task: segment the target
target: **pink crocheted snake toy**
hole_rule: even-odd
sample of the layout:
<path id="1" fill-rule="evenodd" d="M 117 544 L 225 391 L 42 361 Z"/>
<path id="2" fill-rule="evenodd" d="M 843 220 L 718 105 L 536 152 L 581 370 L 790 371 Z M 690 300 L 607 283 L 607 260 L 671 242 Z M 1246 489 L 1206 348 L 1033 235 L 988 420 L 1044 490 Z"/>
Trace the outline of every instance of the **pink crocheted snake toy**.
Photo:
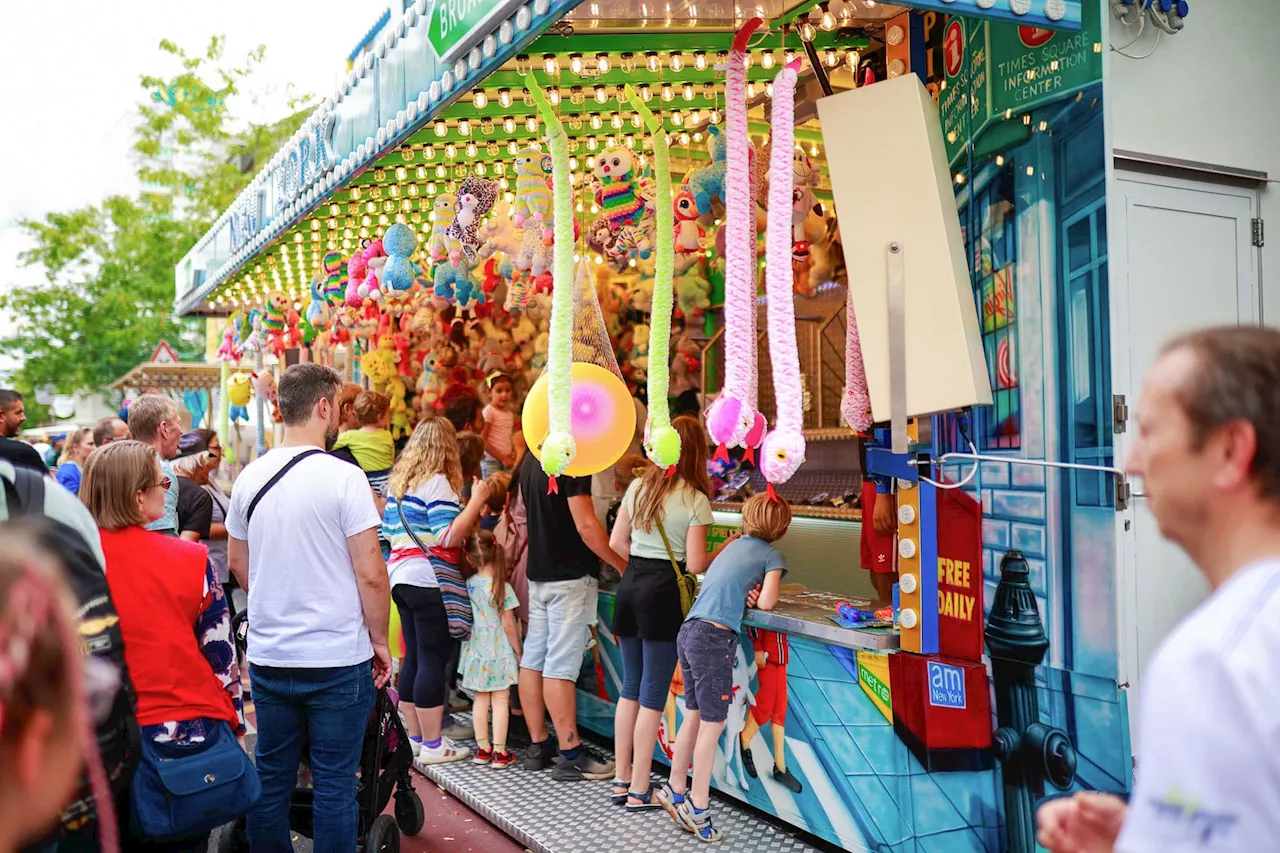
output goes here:
<path id="1" fill-rule="evenodd" d="M 854 306 L 850 300 L 847 305 L 846 356 L 846 383 L 841 405 L 841 412 L 847 424 L 856 432 L 863 433 L 872 425 L 869 394 Z"/>
<path id="2" fill-rule="evenodd" d="M 798 58 L 785 66 L 775 79 L 771 119 L 773 142 L 771 153 L 766 240 L 766 278 L 769 344 L 776 412 L 774 429 L 765 436 L 761 454 L 761 465 L 771 496 L 775 497 L 774 486 L 788 481 L 805 461 L 806 444 L 802 431 L 802 386 L 796 335 L 792 271 L 790 261 L 792 238 L 791 210 L 793 177 L 791 161 L 794 147 L 794 95 L 800 62 Z"/>
<path id="3" fill-rule="evenodd" d="M 720 394 L 706 412 L 708 433 L 717 446 L 715 458 L 728 460 L 727 447 L 746 447 L 749 458 L 765 433 L 764 419 L 757 410 L 756 368 L 754 223 L 755 219 L 754 188 L 747 123 L 745 58 L 748 39 L 764 22 L 753 17 L 735 35 L 726 71 L 726 100 L 727 146 L 725 238 L 725 381 Z"/>

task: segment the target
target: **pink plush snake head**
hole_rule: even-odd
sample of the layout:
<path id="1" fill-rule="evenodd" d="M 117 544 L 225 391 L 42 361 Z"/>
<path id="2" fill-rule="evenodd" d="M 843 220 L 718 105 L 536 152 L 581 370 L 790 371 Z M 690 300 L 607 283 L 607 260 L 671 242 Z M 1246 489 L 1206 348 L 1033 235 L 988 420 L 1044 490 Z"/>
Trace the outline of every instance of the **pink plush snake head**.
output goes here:
<path id="1" fill-rule="evenodd" d="M 708 408 L 707 419 L 708 433 L 717 445 L 734 446 L 740 444 L 746 433 L 746 426 L 743 420 L 743 409 L 749 409 L 743 400 L 723 392 Z"/>
<path id="2" fill-rule="evenodd" d="M 806 442 L 801 433 L 775 429 L 765 437 L 762 448 L 760 464 L 766 479 L 771 483 L 783 483 L 789 480 L 803 464 L 805 460 Z"/>

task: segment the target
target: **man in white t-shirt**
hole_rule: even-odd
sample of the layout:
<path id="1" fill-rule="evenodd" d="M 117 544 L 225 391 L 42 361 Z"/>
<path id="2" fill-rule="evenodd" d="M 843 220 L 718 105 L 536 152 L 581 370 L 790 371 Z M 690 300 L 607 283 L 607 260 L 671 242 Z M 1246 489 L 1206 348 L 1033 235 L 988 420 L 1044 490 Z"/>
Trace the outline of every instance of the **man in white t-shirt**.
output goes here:
<path id="1" fill-rule="evenodd" d="M 235 482 L 226 521 L 230 569 L 248 592 L 248 659 L 258 727 L 256 762 L 264 793 L 247 820 L 250 844 L 255 851 L 290 851 L 289 803 L 305 736 L 310 738 L 310 763 L 314 786 L 314 835 L 318 850 L 354 850 L 357 837 L 356 775 L 367 721 L 374 706 L 376 688 L 387 682 L 392 664 L 387 644 L 390 599 L 388 578 L 378 541 L 379 515 L 363 471 L 323 452 L 336 440 L 338 419 L 336 395 L 342 381 L 333 369 L 314 364 L 296 364 L 284 372 L 278 386 L 278 405 L 285 425 L 282 444 L 249 465 Z"/>
<path id="2" fill-rule="evenodd" d="M 1137 419 L 1138 434 L 1126 465 L 1128 474 L 1142 478 L 1144 495 L 1163 535 L 1183 548 L 1202 570 L 1214 593 L 1167 636 L 1143 675 L 1139 725 L 1142 747 L 1135 788 L 1127 805 L 1111 795 L 1082 794 L 1048 803 L 1039 812 L 1039 842 L 1055 853 L 1225 851 L 1280 850 L 1280 666 L 1280 399 L 1280 330 L 1232 327 L 1196 331 L 1171 342 L 1146 377 Z"/>

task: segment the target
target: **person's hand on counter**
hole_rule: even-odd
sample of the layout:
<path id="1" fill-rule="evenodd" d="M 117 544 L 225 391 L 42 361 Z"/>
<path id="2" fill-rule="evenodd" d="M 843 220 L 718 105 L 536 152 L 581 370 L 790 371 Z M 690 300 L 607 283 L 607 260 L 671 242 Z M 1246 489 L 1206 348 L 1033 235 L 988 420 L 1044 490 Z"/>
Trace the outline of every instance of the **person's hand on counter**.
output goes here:
<path id="1" fill-rule="evenodd" d="M 896 502 L 894 495 L 877 493 L 873 511 L 872 525 L 875 532 L 880 535 L 889 536 L 896 534 L 897 521 Z"/>

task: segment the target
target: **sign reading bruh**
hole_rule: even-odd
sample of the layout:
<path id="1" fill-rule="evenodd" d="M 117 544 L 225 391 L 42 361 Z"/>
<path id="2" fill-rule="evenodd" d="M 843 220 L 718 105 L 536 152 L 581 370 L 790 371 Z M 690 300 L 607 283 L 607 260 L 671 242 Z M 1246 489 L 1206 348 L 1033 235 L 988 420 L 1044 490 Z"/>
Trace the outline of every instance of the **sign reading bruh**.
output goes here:
<path id="1" fill-rule="evenodd" d="M 966 705 L 965 673 L 962 668 L 930 661 L 927 668 L 930 704 L 937 707 L 964 709 Z"/>

